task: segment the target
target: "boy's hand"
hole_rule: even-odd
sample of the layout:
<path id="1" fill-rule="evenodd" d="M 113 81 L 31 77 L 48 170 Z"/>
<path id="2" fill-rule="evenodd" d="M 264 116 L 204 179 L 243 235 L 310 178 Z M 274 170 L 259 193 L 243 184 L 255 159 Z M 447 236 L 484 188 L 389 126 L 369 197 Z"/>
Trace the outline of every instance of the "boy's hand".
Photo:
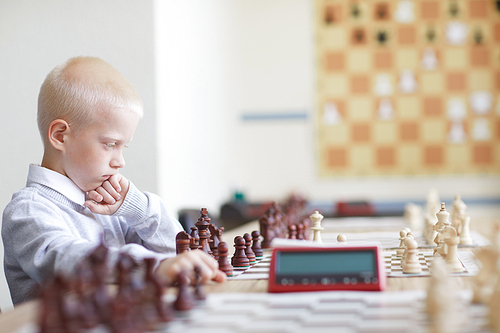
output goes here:
<path id="1" fill-rule="evenodd" d="M 87 193 L 88 200 L 84 203 L 84 206 L 90 209 L 94 213 L 104 215 L 111 215 L 117 211 L 123 202 L 129 188 L 129 181 L 120 174 L 117 174 L 112 176 L 107 180 L 103 182 L 101 186 Z"/>
<path id="2" fill-rule="evenodd" d="M 156 273 L 162 283 L 168 285 L 176 281 L 178 276 L 181 271 L 184 271 L 191 282 L 195 281 L 195 267 L 199 267 L 201 276 L 201 282 L 204 284 L 211 280 L 216 282 L 223 283 L 226 279 L 226 274 L 218 269 L 218 262 L 208 254 L 200 250 L 194 250 L 190 251 L 184 252 L 174 257 L 162 261 L 156 270 Z"/>

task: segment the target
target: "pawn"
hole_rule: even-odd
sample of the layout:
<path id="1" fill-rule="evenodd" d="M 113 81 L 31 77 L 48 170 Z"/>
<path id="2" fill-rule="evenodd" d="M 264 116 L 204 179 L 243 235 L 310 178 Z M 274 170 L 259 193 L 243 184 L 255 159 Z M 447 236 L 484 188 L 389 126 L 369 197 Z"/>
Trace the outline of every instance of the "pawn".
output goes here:
<path id="1" fill-rule="evenodd" d="M 398 257 L 402 257 L 404 253 L 405 249 L 405 247 L 404 240 L 407 234 L 406 230 L 402 229 L 404 230 L 401 230 L 399 234 L 400 234 L 399 240 L 400 240 L 399 248 L 396 251 L 396 256 Z"/>
<path id="2" fill-rule="evenodd" d="M 321 226 L 321 222 L 324 216 L 320 214 L 319 211 L 315 211 L 310 217 L 314 225 L 310 228 L 313 232 L 313 242 L 322 243 L 321 234 L 321 230 L 325 229 Z"/>
<path id="3" fill-rule="evenodd" d="M 253 240 L 252 249 L 257 258 L 262 258 L 263 256 L 263 251 L 261 247 L 260 240 L 260 232 L 256 230 L 254 230 L 251 235 Z"/>
<path id="4" fill-rule="evenodd" d="M 240 236 L 236 236 L 234 240 L 235 244 L 234 246 L 236 249 L 234 254 L 231 260 L 231 263 L 233 267 L 249 267 L 250 263 L 246 255 L 245 250 L 246 249 L 245 240 Z"/>
<path id="5" fill-rule="evenodd" d="M 420 273 L 422 272 L 422 268 L 420 263 L 419 262 L 417 254 L 418 252 L 418 246 L 417 242 L 413 239 L 407 239 L 406 244 L 407 249 L 407 253 L 405 262 L 402 267 L 403 271 L 403 273 L 408 273 L 415 274 Z"/>
<path id="6" fill-rule="evenodd" d="M 339 234 L 337 237 L 337 242 L 342 243 L 346 242 L 346 236 L 343 234 Z"/>
<path id="7" fill-rule="evenodd" d="M 464 269 L 458 257 L 458 244 L 460 243 L 460 239 L 457 235 L 456 229 L 452 227 L 448 227 L 448 232 L 447 236 L 444 240 L 447 246 L 447 254 L 445 258 L 449 271 L 453 273 L 461 273 Z"/>
<path id="8" fill-rule="evenodd" d="M 250 265 L 254 265 L 256 261 L 256 256 L 251 247 L 252 243 L 252 237 L 249 233 L 245 233 L 243 236 L 245 243 L 246 248 L 245 249 L 245 253 L 250 263 Z"/>
<path id="9" fill-rule="evenodd" d="M 195 285 L 194 294 L 196 299 L 199 300 L 205 300 L 206 298 L 206 296 L 203 290 L 202 278 L 201 274 L 201 270 L 199 266 L 197 266 L 194 268 L 195 276 Z"/>
<path id="10" fill-rule="evenodd" d="M 473 241 L 470 234 L 470 216 L 464 216 L 462 220 L 462 229 L 460 235 L 460 244 L 463 245 L 472 245 Z"/>
<path id="11" fill-rule="evenodd" d="M 189 285 L 188 278 L 185 272 L 181 271 L 178 275 L 177 279 L 178 285 L 178 292 L 177 297 L 173 305 L 176 310 L 180 311 L 184 311 L 191 310 L 194 306 L 194 300 L 192 295 L 189 290 Z"/>
<path id="12" fill-rule="evenodd" d="M 182 231 L 177 234 L 176 239 L 176 254 L 178 254 L 189 251 L 190 249 L 191 236 L 187 233 L 184 231 Z"/>
<path id="13" fill-rule="evenodd" d="M 227 260 L 228 252 L 228 246 L 226 242 L 220 242 L 218 246 L 219 257 L 218 261 L 219 265 L 219 270 L 223 271 L 227 276 L 233 276 L 233 268 L 229 263 L 228 258 Z"/>
<path id="14" fill-rule="evenodd" d="M 297 239 L 300 240 L 305 240 L 305 234 L 304 236 L 305 229 L 304 225 L 301 223 L 300 222 L 297 226 Z"/>
<path id="15" fill-rule="evenodd" d="M 288 226 L 288 239 L 297 239 L 297 226 L 292 224 Z"/>

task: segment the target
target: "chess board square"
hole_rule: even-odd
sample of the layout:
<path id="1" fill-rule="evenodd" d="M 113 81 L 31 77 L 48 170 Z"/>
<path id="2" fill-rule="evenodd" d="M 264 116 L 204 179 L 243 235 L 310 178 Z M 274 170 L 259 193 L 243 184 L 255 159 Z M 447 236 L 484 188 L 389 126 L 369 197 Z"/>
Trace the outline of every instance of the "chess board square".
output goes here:
<path id="1" fill-rule="evenodd" d="M 369 142 L 371 139 L 371 128 L 370 124 L 366 123 L 354 123 L 351 127 L 351 133 L 352 141 L 357 143 L 362 142 Z"/>
<path id="2" fill-rule="evenodd" d="M 351 33 L 351 44 L 356 45 L 363 45 L 367 43 L 367 38 L 365 30 L 362 28 L 354 28 Z"/>
<path id="3" fill-rule="evenodd" d="M 437 72 L 425 72 L 421 74 L 421 83 L 420 87 L 423 94 L 441 94 L 444 90 L 444 86 L 443 77 L 441 73 Z"/>
<path id="4" fill-rule="evenodd" d="M 500 23 L 495 23 L 494 26 L 494 39 L 496 42 L 500 42 Z"/>
<path id="5" fill-rule="evenodd" d="M 341 74 L 331 74 L 324 78 L 323 79 L 323 89 L 328 92 L 328 95 L 333 98 L 342 98 L 349 94 L 349 88 L 348 81 L 345 75 Z"/>
<path id="6" fill-rule="evenodd" d="M 373 139 L 375 143 L 384 144 L 393 143 L 397 142 L 398 134 L 396 124 L 395 122 L 386 122 L 378 121 L 373 124 Z"/>
<path id="7" fill-rule="evenodd" d="M 426 116 L 435 117 L 441 116 L 442 114 L 442 101 L 441 97 L 437 96 L 433 96 L 431 97 L 425 97 L 423 103 L 423 107 L 424 107 L 423 111 Z"/>
<path id="8" fill-rule="evenodd" d="M 374 52 L 374 65 L 375 69 L 387 69 L 392 68 L 393 64 L 393 56 L 391 51 L 385 50 L 378 50 Z"/>
<path id="9" fill-rule="evenodd" d="M 325 62 L 325 67 L 327 72 L 332 71 L 337 71 L 342 70 L 345 68 L 345 64 L 344 53 L 340 52 L 327 52 Z"/>
<path id="10" fill-rule="evenodd" d="M 443 164 L 444 160 L 443 151 L 443 147 L 441 146 L 428 146 L 424 147 L 424 162 L 426 166 L 434 166 Z"/>
<path id="11" fill-rule="evenodd" d="M 478 45 L 480 46 L 473 46 L 470 52 L 470 57 L 471 65 L 474 66 L 488 66 L 489 64 L 489 51 L 486 47 L 482 46 Z"/>
<path id="12" fill-rule="evenodd" d="M 339 5 L 326 5 L 324 11 L 324 20 L 325 24 L 339 23 L 341 21 L 342 17 L 342 7 Z"/>
<path id="13" fill-rule="evenodd" d="M 327 165 L 331 168 L 344 168 L 348 166 L 348 153 L 346 148 L 342 147 L 330 147 L 327 151 Z"/>
<path id="14" fill-rule="evenodd" d="M 447 160 L 450 164 L 454 166 L 453 170 L 458 173 L 462 173 L 466 170 L 470 168 L 471 155 L 471 150 L 468 146 L 464 145 L 452 145 L 447 148 Z"/>
<path id="15" fill-rule="evenodd" d="M 369 77 L 366 75 L 353 75 L 351 78 L 351 85 L 350 83 L 351 88 L 351 92 L 354 94 L 365 94 L 369 92 L 370 82 Z"/>
<path id="16" fill-rule="evenodd" d="M 416 30 L 414 26 L 412 25 L 403 25 L 398 28 L 398 43 L 403 45 L 414 44 L 415 44 L 416 38 Z"/>
<path id="17" fill-rule="evenodd" d="M 390 18 L 389 6 L 388 4 L 383 2 L 384 3 L 378 3 L 375 5 L 374 18 L 376 20 L 389 20 Z"/>
<path id="18" fill-rule="evenodd" d="M 438 19 L 439 17 L 439 2 L 435 0 L 433 1 L 423 1 L 421 5 L 421 15 L 423 19 Z"/>
<path id="19" fill-rule="evenodd" d="M 422 106 L 421 99 L 416 96 L 402 96 L 397 99 L 395 105 L 395 109 L 398 110 L 398 118 L 409 120 L 410 119 L 417 119 L 422 116 L 421 111 Z"/>
<path id="20" fill-rule="evenodd" d="M 489 4 L 489 1 L 485 0 L 471 0 L 469 3 L 469 13 L 471 18 L 483 18 L 487 17 Z"/>
<path id="21" fill-rule="evenodd" d="M 447 76 L 447 86 L 448 90 L 455 92 L 465 91 L 466 87 L 466 77 L 465 73 L 461 72 L 455 72 L 453 73 L 448 73 Z"/>
<path id="22" fill-rule="evenodd" d="M 403 122 L 400 124 L 399 133 L 399 137 L 401 141 L 406 142 L 414 142 L 418 140 L 419 138 L 419 127 L 418 123 L 414 122 Z"/>
<path id="23" fill-rule="evenodd" d="M 419 55 L 418 50 L 414 49 L 401 49 L 396 52 L 396 64 L 397 68 L 402 69 L 415 69 L 419 67 Z"/>
<path id="24" fill-rule="evenodd" d="M 326 128 L 322 128 L 322 130 L 321 135 L 325 137 L 325 142 L 329 142 L 334 144 L 337 145 L 343 145 L 348 143 L 350 139 L 348 128 L 349 128 L 347 124 L 346 123 L 342 123 Z"/>
<path id="25" fill-rule="evenodd" d="M 446 128 L 446 123 L 439 119 L 428 119 L 421 122 L 421 134 L 422 138 L 425 142 L 440 143 L 445 142 L 446 137 L 447 133 Z"/>
<path id="26" fill-rule="evenodd" d="M 412 173 L 419 169 L 421 165 L 422 157 L 422 151 L 418 143 L 414 144 L 404 144 L 400 145 L 399 150 L 399 158 L 401 164 L 407 172 Z"/>
<path id="27" fill-rule="evenodd" d="M 396 152 L 394 147 L 378 147 L 376 153 L 376 160 L 377 166 L 382 167 L 395 166 L 396 164 Z"/>
<path id="28" fill-rule="evenodd" d="M 369 145 L 353 145 L 350 149 L 349 163 L 354 169 L 358 170 L 360 174 L 368 174 L 374 167 L 373 163 L 374 159 L 373 154 L 373 148 Z"/>
<path id="29" fill-rule="evenodd" d="M 333 25 L 324 31 L 324 34 L 322 40 L 323 47 L 330 50 L 344 50 L 348 42 L 348 38 L 346 32 L 344 28 L 340 26 Z"/>
<path id="30" fill-rule="evenodd" d="M 371 97 L 360 96 L 360 97 L 353 98 L 348 101 L 347 112 L 346 116 L 351 120 L 357 120 L 355 121 L 364 120 L 372 120 L 374 111 L 373 100 Z"/>
<path id="31" fill-rule="evenodd" d="M 348 70 L 352 73 L 368 72 L 372 69 L 372 64 L 371 60 L 372 56 L 370 52 L 366 52 L 366 50 L 353 50 L 349 52 L 347 59 L 348 66 Z"/>
<path id="32" fill-rule="evenodd" d="M 456 70 L 465 68 L 469 63 L 469 58 L 467 52 L 465 48 L 451 48 L 444 50 L 443 55 L 444 58 L 443 65 L 446 69 L 452 69 Z"/>
<path id="33" fill-rule="evenodd" d="M 489 164 L 493 163 L 494 160 L 493 155 L 493 150 L 491 146 L 492 145 L 484 144 L 478 144 L 473 147 L 473 160 L 475 164 L 479 164 L 480 165 L 485 164 Z"/>
<path id="34" fill-rule="evenodd" d="M 472 91 L 479 90 L 484 90 L 488 91 L 492 89 L 493 85 L 493 74 L 490 69 L 484 69 L 478 70 L 480 69 L 472 71 L 469 75 L 469 87 Z"/>

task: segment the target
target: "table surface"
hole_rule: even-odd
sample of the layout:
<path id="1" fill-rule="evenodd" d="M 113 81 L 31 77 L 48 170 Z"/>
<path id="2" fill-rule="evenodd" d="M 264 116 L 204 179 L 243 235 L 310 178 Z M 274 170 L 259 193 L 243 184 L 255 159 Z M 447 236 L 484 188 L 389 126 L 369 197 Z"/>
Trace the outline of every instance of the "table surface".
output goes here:
<path id="1" fill-rule="evenodd" d="M 38 311 L 38 304 L 35 300 L 20 305 L 11 310 L 0 315 L 0 332 L 13 332 L 22 325 L 29 322 L 35 322 Z M 217 284 L 212 282 L 205 286 L 205 292 L 210 293 L 263 293 L 267 292 L 268 280 L 229 280 L 222 284 Z M 469 215 L 474 217 L 474 223 L 471 223 L 471 230 L 475 230 L 484 235 L 490 233 L 493 225 L 500 224 L 500 207 L 477 207 L 473 213 L 468 211 Z M 387 278 L 387 291 L 412 290 L 426 290 L 429 282 L 429 277 L 406 277 L 402 278 Z M 235 236 L 242 235 L 247 232 L 259 229 L 257 221 L 253 221 L 237 228 L 227 231 L 223 235 L 223 239 L 227 241 L 230 246 Z M 457 280 L 459 286 L 464 289 L 470 289 L 474 277 L 452 277 Z M 463 249 L 466 251 L 471 249 Z"/>

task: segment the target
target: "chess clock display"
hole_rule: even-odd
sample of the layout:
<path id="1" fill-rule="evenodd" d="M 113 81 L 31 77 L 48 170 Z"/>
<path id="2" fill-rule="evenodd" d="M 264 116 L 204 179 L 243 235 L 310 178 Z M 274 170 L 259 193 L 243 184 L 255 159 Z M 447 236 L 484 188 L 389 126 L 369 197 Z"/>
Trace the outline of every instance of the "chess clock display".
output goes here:
<path id="1" fill-rule="evenodd" d="M 274 247 L 270 266 L 268 292 L 277 292 L 320 291 L 329 290 L 347 290 L 380 291 L 384 290 L 386 286 L 386 272 L 380 246 L 370 245 L 344 246 L 290 246 Z"/>

